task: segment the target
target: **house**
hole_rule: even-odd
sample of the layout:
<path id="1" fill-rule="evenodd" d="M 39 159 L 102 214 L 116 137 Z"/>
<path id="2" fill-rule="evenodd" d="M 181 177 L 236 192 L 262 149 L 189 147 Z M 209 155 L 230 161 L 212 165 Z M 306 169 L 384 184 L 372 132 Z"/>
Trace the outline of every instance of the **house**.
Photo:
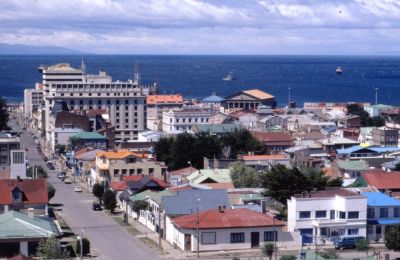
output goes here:
<path id="1" fill-rule="evenodd" d="M 379 192 L 363 192 L 362 194 L 367 197 L 367 236 L 368 240 L 373 241 L 385 241 L 385 234 L 395 225 L 400 225 L 400 201 L 393 198 L 383 193 Z"/>
<path id="2" fill-rule="evenodd" d="M 162 178 L 166 182 L 166 177 L 167 168 L 163 162 L 157 162 L 148 158 L 145 154 L 140 154 L 126 150 L 118 150 L 116 151 L 104 151 L 96 153 L 96 162 L 97 182 L 109 182 L 122 179 L 122 177 L 126 176 L 137 175 L 143 175 L 154 176 L 158 178 Z"/>
<path id="3" fill-rule="evenodd" d="M 273 152 L 279 152 L 293 146 L 293 142 L 290 134 L 285 132 L 263 132 L 255 131 L 251 133 L 253 134 L 253 136 L 262 143 L 266 147 L 268 151 Z"/>
<path id="4" fill-rule="evenodd" d="M 259 115 L 254 112 L 256 111 L 248 110 L 235 110 L 228 115 L 234 120 L 235 124 L 238 124 L 243 126 L 248 129 L 253 129 L 257 127 L 258 116 Z"/>
<path id="5" fill-rule="evenodd" d="M 369 157 L 375 157 L 386 154 L 398 151 L 400 151 L 400 148 L 396 147 L 376 147 L 372 146 L 368 147 L 364 147 L 356 145 L 357 146 L 353 146 L 343 149 L 339 149 L 337 150 L 337 154 L 339 158 L 346 158 L 357 159 Z"/>
<path id="6" fill-rule="evenodd" d="M 354 115 L 349 115 L 344 117 L 340 119 L 339 118 L 338 124 L 339 126 L 343 126 L 345 128 L 359 128 L 363 125 L 361 125 L 361 120 L 360 116 Z"/>
<path id="7" fill-rule="evenodd" d="M 267 129 L 275 127 L 278 127 L 282 129 L 286 129 L 287 123 L 287 119 L 291 117 L 288 115 L 269 115 L 257 121 L 257 127 L 261 129 Z"/>
<path id="8" fill-rule="evenodd" d="M 108 141 L 106 137 L 96 132 L 85 132 L 83 131 L 71 136 L 72 137 L 70 138 L 75 140 L 75 150 L 80 149 L 86 147 L 91 147 L 97 149 L 107 149 L 108 147 Z"/>
<path id="9" fill-rule="evenodd" d="M 170 172 L 169 175 L 169 183 L 170 183 L 175 186 L 178 186 L 184 183 L 186 183 L 188 182 L 186 178 L 186 177 L 190 175 L 194 172 L 199 171 L 191 166 L 189 167 L 187 167 L 175 170 Z"/>
<path id="10" fill-rule="evenodd" d="M 257 247 L 264 242 L 280 241 L 283 234 L 282 228 L 285 224 L 281 221 L 275 219 L 271 216 L 243 208 L 235 209 L 231 209 L 224 207 L 219 207 L 184 216 L 180 216 L 172 219 L 171 223 L 166 227 L 167 241 L 182 250 L 187 251 L 213 251 L 224 250 L 247 249 Z M 199 230 L 200 241 L 197 242 L 197 227 Z"/>
<path id="11" fill-rule="evenodd" d="M 245 109 L 250 110 L 256 110 L 259 105 L 263 105 L 268 106 L 275 109 L 276 103 L 274 96 L 263 91 L 258 89 L 253 89 L 251 90 L 244 90 L 232 95 L 225 97 L 225 108 L 230 111 L 237 110 Z"/>
<path id="12" fill-rule="evenodd" d="M 48 194 L 47 179 L 22 179 L 18 178 L 16 179 L 4 179 L 0 180 L 0 213 L 7 212 L 12 210 L 17 211 L 24 213 L 27 213 L 29 209 L 33 209 L 34 214 L 35 216 L 46 215 L 47 217 L 48 211 Z"/>
<path id="13" fill-rule="evenodd" d="M 364 111 L 366 111 L 369 115 L 371 117 L 376 117 L 381 115 L 381 112 L 387 109 L 393 108 L 394 107 L 382 104 L 376 104 L 374 105 L 366 106 L 364 107 Z"/>
<path id="14" fill-rule="evenodd" d="M 392 160 L 388 162 L 382 164 L 382 169 L 386 171 L 390 172 L 394 170 L 396 170 L 397 165 L 400 165 L 400 159 L 394 159 L 396 160 Z"/>
<path id="15" fill-rule="evenodd" d="M 185 178 L 189 181 L 189 182 L 195 184 L 216 183 L 229 183 L 233 182 L 230 176 L 230 169 L 202 169 L 197 171 L 196 171 L 191 174 Z"/>
<path id="16" fill-rule="evenodd" d="M 342 177 L 351 178 L 356 178 L 360 176 L 362 172 L 368 171 L 369 169 L 368 164 L 366 161 L 362 160 L 337 160 L 336 163 L 338 167 Z"/>
<path id="17" fill-rule="evenodd" d="M 398 129 L 393 129 L 385 127 L 381 127 L 377 128 L 373 128 L 371 133 L 372 135 L 372 141 L 373 145 L 384 147 L 398 147 L 399 132 Z"/>
<path id="18" fill-rule="evenodd" d="M 163 112 L 162 119 L 162 131 L 171 134 L 181 132 L 190 131 L 194 123 L 195 124 L 208 124 L 210 119 L 216 112 L 209 108 L 205 108 L 197 106 L 187 106 L 180 109 L 171 109 L 167 111 Z"/>
<path id="19" fill-rule="evenodd" d="M 317 141 L 322 144 L 323 151 L 324 150 L 328 152 L 334 152 L 339 149 L 343 149 L 358 145 L 359 145 L 359 142 L 354 140 L 337 136 L 333 136 L 333 137 L 328 138 Z"/>
<path id="20" fill-rule="evenodd" d="M 362 127 L 361 126 L 359 135 L 358 140 L 361 146 L 369 146 L 373 144 L 372 137 L 372 129 L 373 131 L 374 127 Z"/>
<path id="21" fill-rule="evenodd" d="M 40 241 L 49 237 L 60 237 L 62 233 L 60 228 L 57 222 L 48 218 L 44 218 L 34 217 L 30 212 L 29 215 L 14 211 L 9 211 L 4 213 L 0 214 L 0 257 L 10 257 L 17 254 L 21 254 L 26 256 L 35 254 L 37 246 Z"/>
<path id="22" fill-rule="evenodd" d="M 72 166 L 74 170 L 80 177 L 81 181 L 86 182 L 88 185 L 93 186 L 96 181 L 96 174 L 95 169 L 96 155 L 98 152 L 102 152 L 104 150 L 98 149 L 94 149 L 90 147 L 86 147 L 73 153 L 73 162 L 74 160 L 73 166 Z"/>
<path id="23" fill-rule="evenodd" d="M 290 232 L 299 231 L 302 237 L 303 243 L 313 243 L 317 237 L 318 243 L 324 241 L 331 243 L 336 237 L 347 235 L 355 235 L 366 236 L 367 202 L 367 198 L 355 192 L 342 188 L 329 188 L 325 190 L 301 194 L 293 196 L 287 201 L 288 209 L 288 229 Z"/>
<path id="24" fill-rule="evenodd" d="M 245 165 L 253 168 L 256 170 L 268 170 L 273 166 L 279 164 L 285 165 L 287 167 L 291 167 L 290 158 L 290 156 L 283 154 L 278 154 L 274 155 L 246 155 L 242 156 L 242 159 Z"/>
<path id="25" fill-rule="evenodd" d="M 162 130 L 162 124 L 161 126 L 163 112 L 167 112 L 171 109 L 173 110 L 175 109 L 180 110 L 183 106 L 183 98 L 181 94 L 175 94 L 171 95 L 151 95 L 147 96 L 146 100 L 147 112 L 147 128 L 154 131 Z"/>
<path id="26" fill-rule="evenodd" d="M 400 197 L 400 172 L 391 172 L 389 173 L 382 170 L 371 170 L 361 174 L 361 176 L 355 181 L 361 186 L 365 186 L 374 187 L 382 192 L 388 191 L 393 197 Z"/>

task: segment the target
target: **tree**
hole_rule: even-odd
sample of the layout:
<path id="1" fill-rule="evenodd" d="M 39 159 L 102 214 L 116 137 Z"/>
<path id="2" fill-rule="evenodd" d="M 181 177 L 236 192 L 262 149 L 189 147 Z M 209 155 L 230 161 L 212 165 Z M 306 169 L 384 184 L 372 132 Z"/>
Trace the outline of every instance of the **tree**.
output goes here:
<path id="1" fill-rule="evenodd" d="M 30 166 L 27 170 L 27 177 L 31 177 L 32 178 L 36 177 L 36 173 L 37 174 L 37 178 L 47 178 L 48 175 L 47 174 L 46 170 L 41 166 Z"/>
<path id="2" fill-rule="evenodd" d="M 9 114 L 7 110 L 7 104 L 6 100 L 2 97 L 0 97 L 0 131 L 4 130 L 8 130 L 10 129 L 7 124 L 8 124 L 9 118 Z"/>
<path id="3" fill-rule="evenodd" d="M 93 186 L 92 190 L 92 194 L 96 197 L 97 197 L 97 198 L 100 203 L 100 200 L 102 197 L 104 193 L 104 187 L 103 185 L 99 183 L 95 183 Z"/>
<path id="4" fill-rule="evenodd" d="M 230 173 L 233 184 L 236 188 L 255 188 L 260 186 L 259 179 L 259 173 L 254 170 L 253 168 L 249 167 L 247 167 L 244 163 L 240 162 L 235 162 L 230 165 Z"/>
<path id="5" fill-rule="evenodd" d="M 274 252 L 275 251 L 275 247 L 274 244 L 270 243 L 264 243 L 261 249 L 262 253 L 262 255 L 267 257 L 271 260 Z"/>
<path id="6" fill-rule="evenodd" d="M 387 249 L 399 252 L 400 250 L 400 225 L 395 225 L 389 232 L 385 233 L 385 245 Z"/>
<path id="7" fill-rule="evenodd" d="M 395 171 L 400 171 L 400 163 L 397 163 L 394 168 Z"/>
<path id="8" fill-rule="evenodd" d="M 368 258 L 368 252 L 370 248 L 370 246 L 368 240 L 364 239 L 360 239 L 362 240 L 357 241 L 356 246 L 356 248 L 358 251 L 365 252 Z"/>
<path id="9" fill-rule="evenodd" d="M 90 253 L 90 241 L 85 237 L 83 239 L 82 237 L 82 242 L 83 252 L 82 250 L 83 255 L 86 255 Z M 76 254 L 78 254 L 79 255 L 81 251 L 80 242 L 79 238 L 76 242 Z"/>
<path id="10" fill-rule="evenodd" d="M 339 257 L 339 256 L 335 249 L 325 249 L 321 251 L 318 254 L 322 257 L 326 259 L 338 259 Z"/>
<path id="11" fill-rule="evenodd" d="M 109 210 L 112 213 L 114 213 L 114 209 L 116 208 L 117 204 L 116 196 L 114 192 L 111 190 L 107 190 L 103 195 L 103 201 L 105 209 Z"/>
<path id="12" fill-rule="evenodd" d="M 171 150 L 174 140 L 172 137 L 161 137 L 158 142 L 154 143 L 154 147 L 153 145 L 155 155 L 156 155 L 158 161 L 160 161 L 164 162 L 168 165 L 170 164 L 172 160 L 171 155 Z"/>
<path id="13" fill-rule="evenodd" d="M 72 150 L 76 150 L 76 149 L 80 144 L 80 139 L 76 137 L 72 136 L 70 136 L 68 142 L 68 147 Z"/>
<path id="14" fill-rule="evenodd" d="M 59 154 L 65 154 L 66 150 L 67 146 L 66 148 L 66 145 L 62 144 L 56 144 L 54 148 L 55 151 Z"/>
<path id="15" fill-rule="evenodd" d="M 132 210 L 138 214 L 139 214 L 140 210 L 144 210 L 148 209 L 149 205 L 147 201 L 139 200 L 138 201 L 134 201 L 132 205 Z"/>
<path id="16" fill-rule="evenodd" d="M 69 252 L 61 249 L 56 238 L 52 236 L 46 239 L 44 239 L 40 241 L 36 252 L 36 256 L 46 259 L 61 259 L 68 258 L 69 256 Z"/>
<path id="17" fill-rule="evenodd" d="M 280 259 L 281 260 L 295 260 L 298 258 L 294 255 L 283 255 L 285 256 L 281 256 Z"/>
<path id="18" fill-rule="evenodd" d="M 48 183 L 48 200 L 49 200 L 55 196 L 56 190 L 53 186 L 52 184 Z"/>
<path id="19" fill-rule="evenodd" d="M 246 154 L 250 152 L 258 151 L 262 149 L 262 144 L 252 135 L 250 131 L 244 128 L 240 128 L 222 136 L 221 139 L 221 144 L 222 144 L 221 148 L 227 146 L 231 147 L 230 154 L 231 158 L 236 158 L 238 154 Z"/>

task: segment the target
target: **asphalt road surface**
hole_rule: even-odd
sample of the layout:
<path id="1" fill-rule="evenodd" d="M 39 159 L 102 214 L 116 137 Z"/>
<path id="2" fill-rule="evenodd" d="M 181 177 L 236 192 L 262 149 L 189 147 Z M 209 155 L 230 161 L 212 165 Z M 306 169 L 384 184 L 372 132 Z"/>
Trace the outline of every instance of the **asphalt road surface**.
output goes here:
<path id="1" fill-rule="evenodd" d="M 79 193 L 74 192 L 75 184 L 65 184 L 56 177 L 58 171 L 49 171 L 48 181 L 55 187 L 56 191 L 55 197 L 50 202 L 54 204 L 62 204 L 59 213 L 62 217 L 76 234 L 80 234 L 82 228 L 83 230 L 83 236 L 88 238 L 91 243 L 91 248 L 96 254 L 96 259 L 133 259 L 138 260 L 159 259 L 160 257 L 135 237 L 122 228 L 122 227 L 103 212 L 95 211 L 90 208 L 94 198 L 91 194 Z M 44 162 L 36 149 L 36 145 L 31 135 L 16 125 L 14 120 L 10 120 L 9 126 L 18 131 L 23 131 L 20 137 L 22 149 L 27 148 L 27 157 L 30 165 L 38 165 L 46 167 Z"/>

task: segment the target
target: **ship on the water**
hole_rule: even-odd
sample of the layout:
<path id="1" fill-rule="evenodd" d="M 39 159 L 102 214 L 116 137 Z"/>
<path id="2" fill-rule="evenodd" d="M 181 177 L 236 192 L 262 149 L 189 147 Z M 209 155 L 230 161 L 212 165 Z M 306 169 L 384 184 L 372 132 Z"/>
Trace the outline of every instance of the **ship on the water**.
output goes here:
<path id="1" fill-rule="evenodd" d="M 231 72 L 221 80 L 226 81 L 231 81 L 236 80 L 236 77 L 233 76 L 232 72 Z"/>
<path id="2" fill-rule="evenodd" d="M 336 68 L 336 74 L 342 74 L 343 71 L 341 67 L 340 66 Z"/>

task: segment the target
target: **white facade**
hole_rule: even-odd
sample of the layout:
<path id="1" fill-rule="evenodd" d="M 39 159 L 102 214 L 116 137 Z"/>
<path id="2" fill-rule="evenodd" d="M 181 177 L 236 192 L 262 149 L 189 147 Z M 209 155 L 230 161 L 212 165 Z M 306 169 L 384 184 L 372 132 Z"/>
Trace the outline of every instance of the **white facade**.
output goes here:
<path id="1" fill-rule="evenodd" d="M 55 100 L 63 100 L 71 110 L 82 110 L 103 109 L 107 110 L 110 116 L 110 123 L 115 126 L 116 140 L 135 140 L 138 136 L 138 132 L 145 129 L 146 115 L 145 100 L 148 93 L 156 88 L 156 85 L 139 85 L 138 82 L 130 80 L 126 82 L 115 81 L 103 71 L 100 71 L 99 75 L 91 75 L 85 74 L 84 70 L 70 67 L 69 64 L 59 64 L 49 67 L 40 67 L 43 76 L 43 80 L 46 120 L 46 126 L 50 125 L 49 118 Z M 46 138 L 49 138 L 50 133 L 48 130 Z"/>
<path id="2" fill-rule="evenodd" d="M 51 133 L 50 141 L 51 145 L 51 149 L 54 149 L 55 145 L 58 144 L 64 145 L 68 145 L 70 137 L 84 130 L 76 128 L 54 128 L 52 132 Z"/>
<path id="3" fill-rule="evenodd" d="M 43 101 L 43 90 L 39 89 L 25 89 L 24 92 L 24 113 L 26 117 L 30 117 L 32 113 L 33 110 L 39 108 L 39 107 Z"/>
<path id="4" fill-rule="evenodd" d="M 367 198 L 356 194 L 355 196 L 342 196 L 336 195 L 329 197 L 292 197 L 288 202 L 288 231 L 292 232 L 297 231 L 301 234 L 307 234 L 308 238 L 302 242 L 313 242 L 316 238 L 320 241 L 330 242 L 339 236 L 357 235 L 366 237 L 367 204 Z"/>
<path id="5" fill-rule="evenodd" d="M 215 112 L 211 110 L 198 107 L 185 107 L 181 110 L 170 110 L 167 112 L 163 112 L 163 131 L 168 133 L 170 132 L 183 131 L 187 131 L 191 130 L 193 124 L 208 124 L 210 117 L 214 115 Z"/>
<path id="6" fill-rule="evenodd" d="M 11 160 L 10 167 L 10 178 L 13 179 L 17 179 L 17 177 L 18 177 L 22 179 L 26 179 L 26 159 L 25 150 L 11 150 L 10 153 L 10 162 Z"/>

